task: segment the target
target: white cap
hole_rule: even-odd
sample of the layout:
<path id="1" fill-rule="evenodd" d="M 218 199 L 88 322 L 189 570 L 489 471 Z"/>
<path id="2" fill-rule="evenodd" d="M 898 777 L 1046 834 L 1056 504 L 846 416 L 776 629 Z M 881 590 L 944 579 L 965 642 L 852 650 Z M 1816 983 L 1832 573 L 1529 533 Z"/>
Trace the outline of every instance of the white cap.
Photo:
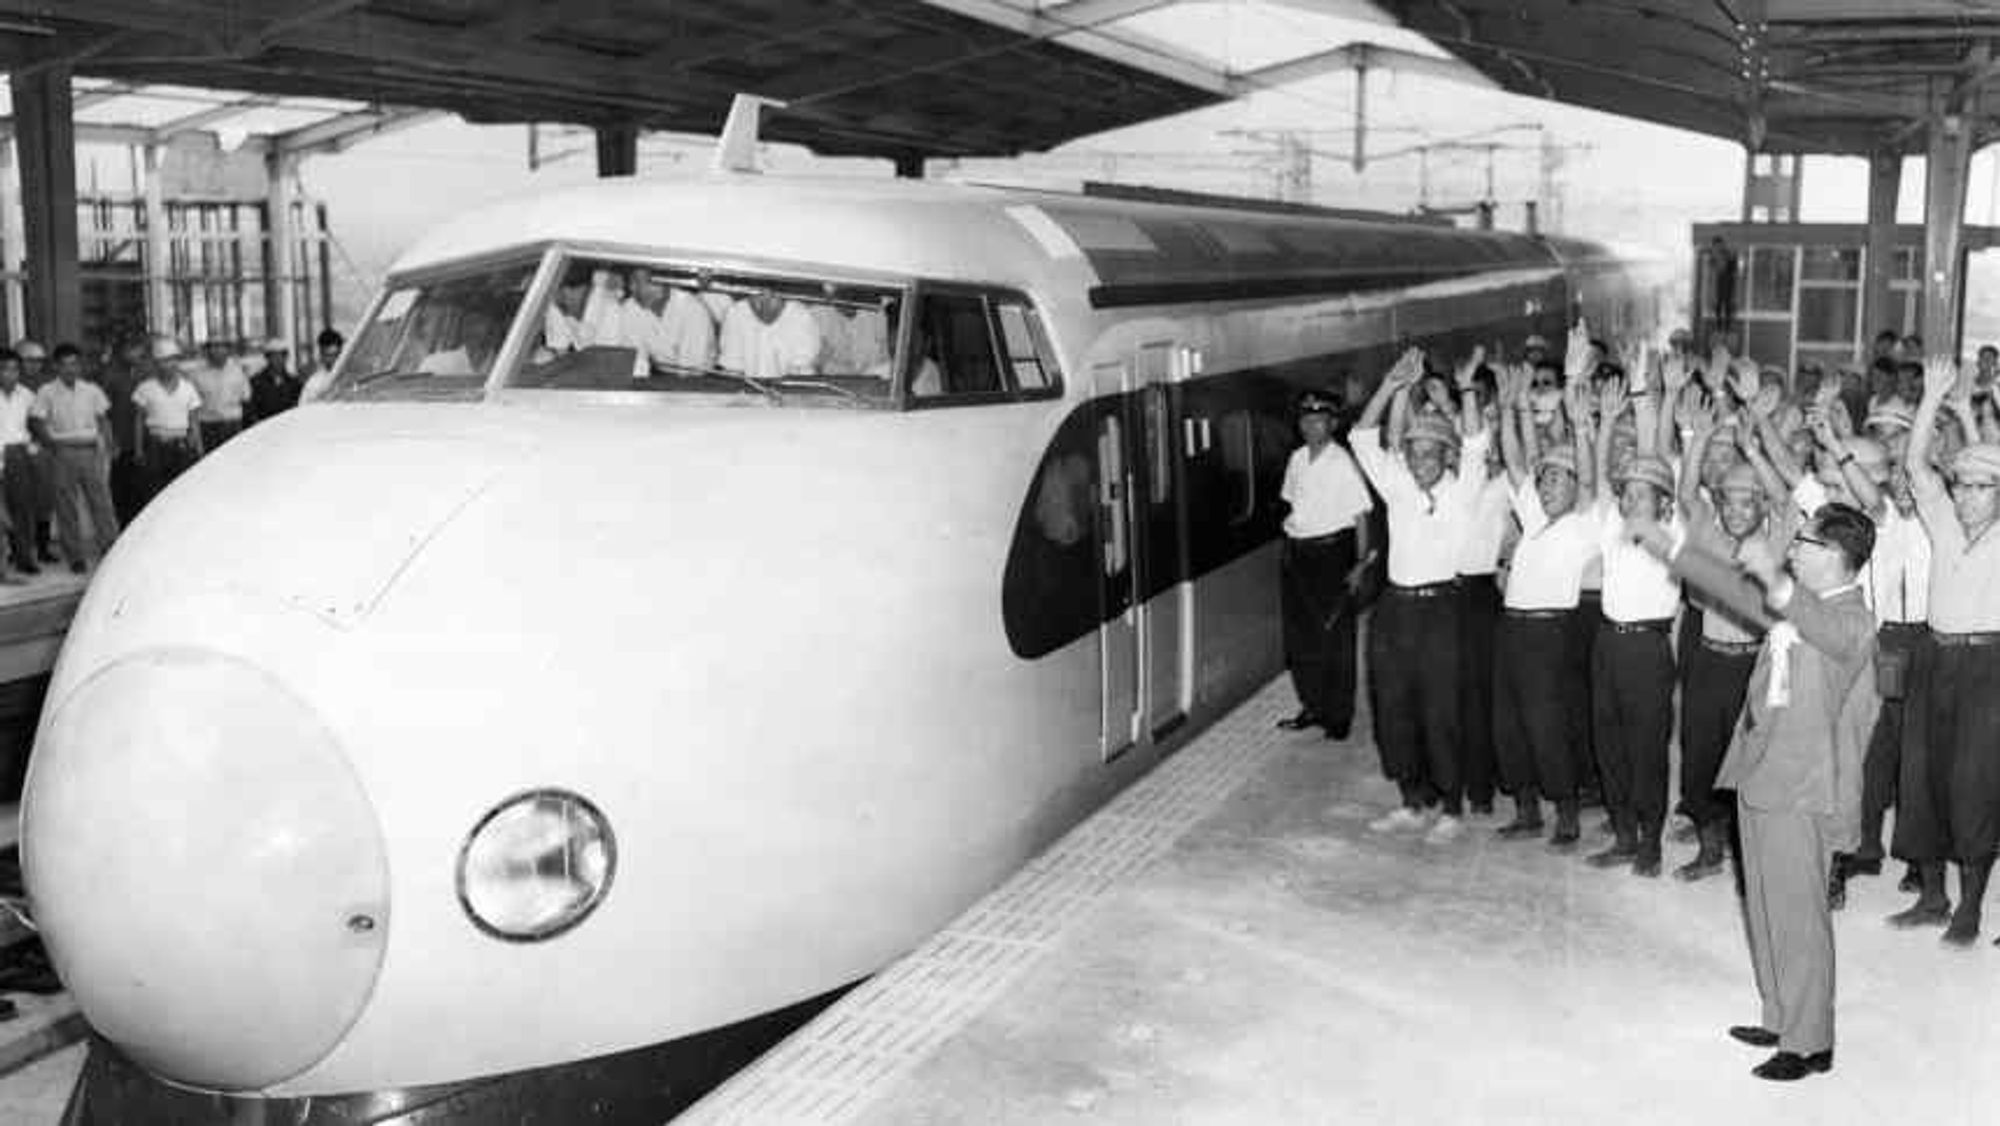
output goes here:
<path id="1" fill-rule="evenodd" d="M 157 334 L 153 337 L 151 348 L 153 358 L 162 362 L 179 358 L 185 353 L 177 337 L 164 334 Z"/>
<path id="2" fill-rule="evenodd" d="M 290 343 L 282 338 L 272 337 L 264 342 L 261 350 L 265 353 L 288 353 L 291 349 Z"/>
<path id="3" fill-rule="evenodd" d="M 40 344 L 32 340 L 24 339 L 15 345 L 14 351 L 24 359 L 46 359 L 47 353 Z"/>

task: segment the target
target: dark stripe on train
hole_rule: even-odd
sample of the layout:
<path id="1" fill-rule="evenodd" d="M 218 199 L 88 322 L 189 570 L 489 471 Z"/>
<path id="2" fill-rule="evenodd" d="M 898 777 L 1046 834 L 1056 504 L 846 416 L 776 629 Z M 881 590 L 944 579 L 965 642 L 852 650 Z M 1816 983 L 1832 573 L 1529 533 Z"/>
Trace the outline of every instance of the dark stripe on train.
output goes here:
<path id="1" fill-rule="evenodd" d="M 1380 345 L 1161 385 L 1169 404 L 1168 471 L 1177 474 L 1170 504 L 1154 504 L 1156 459 L 1148 455 L 1158 403 L 1147 389 L 1083 402 L 1058 426 L 1023 500 L 1003 575 L 1002 612 L 1010 647 L 1024 660 L 1044 656 L 1090 634 L 1130 607 L 1133 588 L 1142 602 L 1188 578 L 1198 579 L 1257 549 L 1280 535 L 1284 508 L 1278 496 L 1286 462 L 1297 441 L 1291 404 L 1301 387 L 1335 388 L 1353 372 L 1370 388 L 1393 361 L 1399 344 Z M 1116 414 L 1125 433 L 1132 487 L 1131 576 L 1106 574 L 1097 442 L 1102 421 Z M 1500 335 L 1515 337 L 1527 331 L 1555 332 L 1555 321 L 1525 324 L 1519 319 L 1458 327 L 1431 338 L 1430 343 L 1456 355 Z M 1207 419 L 1214 441 L 1190 459 L 1179 419 Z M 1185 505 L 1186 553 L 1183 558 L 1173 535 L 1175 503 Z M 1247 448 L 1233 442 L 1247 436 Z"/>
<path id="2" fill-rule="evenodd" d="M 1091 306 L 1098 309 L 1313 296 L 1347 296 L 1475 276 L 1491 270 L 1485 265 L 1467 265 L 1459 268 L 1419 267 L 1346 271 L 1333 274 L 1286 277 L 1250 277 L 1224 280 L 1174 281 L 1094 286 L 1089 292 Z"/>

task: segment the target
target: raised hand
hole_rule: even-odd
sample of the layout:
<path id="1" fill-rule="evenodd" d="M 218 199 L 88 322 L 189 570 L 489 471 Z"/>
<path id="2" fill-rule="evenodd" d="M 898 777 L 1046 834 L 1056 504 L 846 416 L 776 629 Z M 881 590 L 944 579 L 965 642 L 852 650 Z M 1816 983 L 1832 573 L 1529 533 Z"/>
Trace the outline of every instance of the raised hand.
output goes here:
<path id="1" fill-rule="evenodd" d="M 1469 356 L 1456 367 L 1454 373 L 1454 380 L 1457 387 L 1461 392 L 1469 392 L 1473 390 L 1476 373 L 1487 357 L 1484 345 L 1476 345 Z"/>
<path id="2" fill-rule="evenodd" d="M 1660 374 L 1662 385 L 1668 395 L 1678 394 L 1681 390 L 1689 385 L 1692 375 L 1692 368 L 1687 357 L 1679 352 L 1669 351 L 1662 356 L 1660 364 Z"/>
<path id="3" fill-rule="evenodd" d="M 1922 401 L 1941 403 L 1958 383 L 1961 376 L 1960 367 L 1953 358 L 1942 354 L 1929 356 L 1926 360 L 1922 397 Z"/>
<path id="4" fill-rule="evenodd" d="M 1568 334 L 1564 366 L 1565 375 L 1570 379 L 1584 378 L 1590 374 L 1591 350 L 1590 336 L 1586 320 L 1580 317 Z"/>
<path id="5" fill-rule="evenodd" d="M 1615 421 L 1624 408 L 1627 390 L 1626 380 L 1621 377 L 1604 381 L 1598 389 L 1599 407 L 1603 424 L 1608 426 Z"/>
<path id="6" fill-rule="evenodd" d="M 1403 353 L 1385 376 L 1383 382 L 1392 389 L 1399 390 L 1411 386 L 1423 377 L 1425 369 L 1424 354 L 1420 348 L 1412 346 Z"/>

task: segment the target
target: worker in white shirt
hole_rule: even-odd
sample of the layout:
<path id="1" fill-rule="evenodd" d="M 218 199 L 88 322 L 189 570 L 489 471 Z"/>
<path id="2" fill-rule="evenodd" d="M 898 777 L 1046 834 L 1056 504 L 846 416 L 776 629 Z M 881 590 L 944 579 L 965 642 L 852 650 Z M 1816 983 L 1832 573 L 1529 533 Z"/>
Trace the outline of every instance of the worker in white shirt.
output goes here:
<path id="1" fill-rule="evenodd" d="M 149 499 L 160 492 L 200 457 L 200 431 L 194 420 L 201 403 L 198 389 L 177 369 L 178 349 L 171 340 L 158 341 L 154 350 L 158 362 L 152 373 L 133 390 L 132 401 L 137 410 L 132 440 L 148 475 Z"/>
<path id="2" fill-rule="evenodd" d="M 1290 507 L 1283 526 L 1286 537 L 1281 565 L 1284 654 L 1301 710 L 1278 725 L 1295 731 L 1319 725 L 1330 739 L 1348 738 L 1355 710 L 1356 676 L 1356 616 L 1354 593 L 1374 554 L 1368 549 L 1367 516 L 1374 504 L 1351 456 L 1334 439 L 1335 400 L 1311 389 L 1298 396 L 1297 421 L 1303 444 L 1291 451 L 1279 495 Z"/>
<path id="3" fill-rule="evenodd" d="M 639 349 L 634 374 L 649 376 L 654 364 L 696 373 L 714 366 L 717 329 L 703 302 L 685 290 L 664 284 L 642 270 L 635 272 L 634 299 L 630 313 L 622 323 L 628 346 Z"/>
<path id="4" fill-rule="evenodd" d="M 30 428 L 37 441 L 54 450 L 56 521 L 72 573 L 83 574 L 90 565 L 81 525 L 85 508 L 101 554 L 108 551 L 120 531 L 109 492 L 109 456 L 116 443 L 110 431 L 109 404 L 98 385 L 82 379 L 82 357 L 76 346 L 64 342 L 53 351 L 57 377 L 39 389 L 30 412 Z"/>
<path id="5" fill-rule="evenodd" d="M 860 376 L 889 361 L 888 321 L 880 309 L 864 308 L 849 302 L 832 305 L 815 304 L 810 308 L 822 341 L 817 370 L 823 374 Z"/>
<path id="6" fill-rule="evenodd" d="M 38 460 L 28 421 L 36 395 L 20 383 L 21 367 L 19 356 L 10 349 L 0 349 L 0 449 L 5 460 L 0 463 L 0 494 L 4 494 L 8 540 L 14 568 L 25 574 L 38 574 L 35 537 L 43 490 Z"/>
<path id="7" fill-rule="evenodd" d="M 584 321 L 587 305 L 592 293 L 592 275 L 582 267 L 572 266 L 557 285 L 557 291 L 544 316 L 544 346 L 556 354 L 584 349 L 596 343 Z"/>
<path id="8" fill-rule="evenodd" d="M 228 342 L 211 338 L 202 344 L 203 356 L 183 373 L 194 383 L 202 404 L 197 416 L 203 450 L 212 452 L 242 429 L 244 407 L 252 397 L 249 379 L 232 354 Z"/>
<path id="9" fill-rule="evenodd" d="M 1634 541 L 1656 524 L 1672 529 L 1676 473 L 1654 450 L 1653 391 L 1642 387 L 1628 397 L 1623 380 L 1608 382 L 1601 391 L 1601 425 L 1596 455 L 1598 477 L 1610 481 L 1617 493 L 1598 502 L 1603 563 L 1602 619 L 1592 657 L 1592 695 L 1594 743 L 1616 841 L 1587 860 L 1599 868 L 1630 864 L 1636 875 L 1653 877 L 1661 873 L 1661 839 L 1666 812 L 1676 670 L 1670 634 L 1681 599 L 1680 584 L 1661 560 Z M 1628 405 L 1634 407 L 1637 453 L 1617 473 L 1612 470 L 1613 431 Z"/>
<path id="10" fill-rule="evenodd" d="M 331 383 L 334 369 L 345 346 L 344 336 L 336 330 L 329 328 L 321 331 L 315 341 L 315 362 L 300 372 L 302 383 L 299 404 L 314 402 L 323 396 Z"/>
<path id="11" fill-rule="evenodd" d="M 1472 396 L 1466 397 L 1458 427 L 1440 414 L 1417 412 L 1409 404 L 1410 389 L 1426 374 L 1423 352 L 1408 350 L 1383 379 L 1350 436 L 1354 457 L 1388 509 L 1388 587 L 1376 607 L 1368 636 L 1376 737 L 1386 774 L 1400 786 L 1402 805 L 1370 825 L 1377 832 L 1429 828 L 1428 840 L 1449 841 L 1463 832 L 1462 730 L 1459 722 L 1457 562 L 1472 519 L 1472 506 L 1485 477 L 1479 472 L 1452 473 L 1448 467 L 1454 451 L 1465 466 L 1483 466 L 1489 439 Z M 1395 449 L 1382 446 L 1382 419 L 1394 402 Z M 1435 823 L 1428 822 L 1425 808 L 1434 799 L 1442 807 Z M 1471 433 L 1462 443 L 1459 426 Z"/>
<path id="12" fill-rule="evenodd" d="M 1511 503 L 1522 530 L 1510 566 L 1494 643 L 1494 733 L 1501 780 L 1516 804 L 1515 818 L 1497 831 L 1506 840 L 1538 837 L 1544 825 L 1540 803 L 1545 799 L 1555 804 L 1556 824 L 1548 839 L 1554 849 L 1572 849 L 1580 839 L 1580 782 L 1587 765 L 1578 716 L 1588 706 L 1583 684 L 1576 675 L 1578 637 L 1571 621 L 1578 613 L 1584 568 L 1599 555 L 1600 527 L 1593 499 L 1588 418 L 1577 392 L 1566 394 L 1567 442 L 1542 449 L 1530 368 L 1522 367 L 1503 377 L 1500 429 Z"/>
<path id="13" fill-rule="evenodd" d="M 1498 775 L 1492 720 L 1495 630 L 1502 600 L 1498 577 L 1501 556 L 1516 524 L 1511 505 L 1512 487 L 1502 464 L 1499 442 L 1488 442 L 1488 455 L 1480 464 L 1461 464 L 1459 471 L 1480 478 L 1458 561 L 1460 638 L 1458 651 L 1463 776 L 1469 810 L 1474 814 L 1492 815 Z M 1475 398 L 1489 433 L 1497 432 L 1497 392 L 1493 370 L 1476 361 L 1459 367 L 1456 393 Z"/>
<path id="14" fill-rule="evenodd" d="M 1911 720 L 1909 691 L 1911 668 L 1928 635 L 1931 547 L 1901 458 L 1914 413 L 1904 409 L 1900 420 L 1871 418 L 1867 431 L 1896 445 L 1894 458 L 1871 470 L 1878 473 L 1878 504 L 1868 513 L 1875 521 L 1877 537 L 1873 554 L 1863 573 L 1868 602 L 1878 621 L 1875 667 L 1880 708 L 1864 760 L 1863 798 L 1859 845 L 1853 853 L 1836 855 L 1830 891 L 1834 907 L 1844 906 L 1846 882 L 1855 875 L 1879 875 L 1885 856 L 1883 833 L 1886 812 L 1897 805 L 1903 745 Z M 1899 889 L 1915 893 L 1922 883 L 1915 863 L 1908 864 Z"/>
<path id="15" fill-rule="evenodd" d="M 1763 622 L 1742 620 L 1731 607 L 1696 589 L 1689 598 L 1699 609 L 1697 634 L 1681 647 L 1680 660 L 1684 673 L 1680 722 L 1682 804 L 1694 823 L 1699 844 L 1697 856 L 1674 871 L 1678 879 L 1695 880 L 1719 873 L 1725 864 L 1733 804 L 1715 788 L 1715 780 L 1743 712 L 1746 690 L 1763 645 Z M 1727 428 L 1742 444 L 1742 459 L 1722 472 L 1711 495 L 1704 495 L 1701 474 L 1723 419 L 1714 411 L 1692 414 L 1687 457 L 1682 466 L 1679 495 L 1689 537 L 1696 546 L 1722 559 L 1741 559 L 1746 550 L 1760 550 L 1771 558 L 1782 558 L 1800 522 L 1784 499 L 1781 480 L 1741 425 Z"/>
<path id="16" fill-rule="evenodd" d="M 759 379 L 779 379 L 788 376 L 812 374 L 822 346 L 819 331 L 811 316 L 796 303 L 764 289 L 733 305 L 722 324 L 718 367 Z"/>

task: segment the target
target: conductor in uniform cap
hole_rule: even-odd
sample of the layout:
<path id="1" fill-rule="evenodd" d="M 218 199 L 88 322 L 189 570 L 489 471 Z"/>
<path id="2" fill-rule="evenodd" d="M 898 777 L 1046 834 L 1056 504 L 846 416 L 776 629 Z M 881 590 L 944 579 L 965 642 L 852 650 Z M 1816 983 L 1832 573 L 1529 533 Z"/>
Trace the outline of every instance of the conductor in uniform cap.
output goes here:
<path id="1" fill-rule="evenodd" d="M 1322 725 L 1328 738 L 1343 739 L 1349 734 L 1355 707 L 1357 648 L 1354 595 L 1373 556 L 1368 545 L 1368 514 L 1374 503 L 1350 454 L 1334 440 L 1335 399 L 1318 390 L 1307 390 L 1296 402 L 1298 427 L 1303 441 L 1288 460 L 1280 496 L 1291 508 L 1285 519 L 1281 594 L 1286 661 L 1302 708 L 1278 726 L 1295 730 Z"/>

